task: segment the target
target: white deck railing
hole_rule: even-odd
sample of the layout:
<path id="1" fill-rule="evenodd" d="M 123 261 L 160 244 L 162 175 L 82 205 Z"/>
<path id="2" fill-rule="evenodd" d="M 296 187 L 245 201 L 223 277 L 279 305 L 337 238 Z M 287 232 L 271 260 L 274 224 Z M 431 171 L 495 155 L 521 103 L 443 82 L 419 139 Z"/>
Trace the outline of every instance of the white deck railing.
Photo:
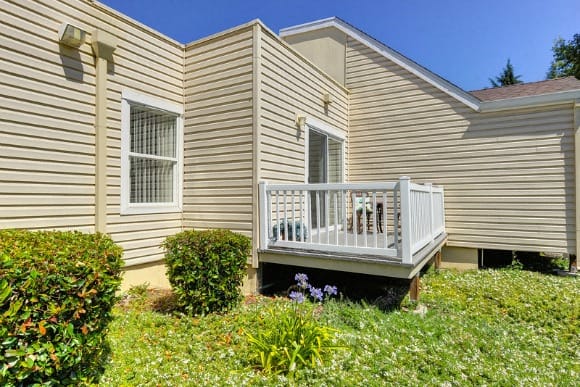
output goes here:
<path id="1" fill-rule="evenodd" d="M 429 184 L 422 185 L 411 183 L 409 177 L 403 177 L 397 182 L 375 183 L 300 184 L 274 184 L 260 183 L 260 246 L 262 250 L 274 247 L 280 247 L 355 254 L 370 254 L 401 259 L 403 263 L 412 263 L 413 255 L 432 242 L 445 231 L 444 192 L 442 187 L 436 187 Z"/>

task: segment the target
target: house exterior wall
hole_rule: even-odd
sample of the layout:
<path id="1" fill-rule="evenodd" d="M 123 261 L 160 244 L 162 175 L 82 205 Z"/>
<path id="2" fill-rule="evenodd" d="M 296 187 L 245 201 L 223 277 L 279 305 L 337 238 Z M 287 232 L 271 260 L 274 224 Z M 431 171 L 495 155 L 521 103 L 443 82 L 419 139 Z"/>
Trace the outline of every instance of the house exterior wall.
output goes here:
<path id="1" fill-rule="evenodd" d="M 95 178 L 94 117 L 94 91 L 95 83 L 93 61 L 90 45 L 85 45 L 77 52 L 70 50 L 59 51 L 57 33 L 60 23 L 50 17 L 60 11 L 40 4 L 28 3 L 24 5 L 2 2 L 0 12 L 0 109 L 0 228 L 36 228 L 94 230 L 94 182 Z M 35 7 L 49 12 L 40 14 Z"/>
<path id="2" fill-rule="evenodd" d="M 345 85 L 346 65 L 346 34 L 335 28 L 323 28 L 323 29 L 311 31 L 307 33 L 293 35 L 283 38 L 287 43 L 340 83 Z"/>
<path id="3" fill-rule="evenodd" d="M 446 227 L 450 246 L 513 250 L 546 251 L 575 253 L 575 224 L 573 111 L 570 104 L 490 113 L 478 113 L 400 67 L 369 48 L 349 37 L 346 54 L 346 85 L 350 91 L 350 181 L 394 180 L 405 174 L 418 182 L 431 182 L 445 186 Z"/>
<path id="4" fill-rule="evenodd" d="M 185 51 L 185 76 L 184 181 L 184 227 L 199 229 L 221 228 L 235 231 L 252 237 L 252 216 L 253 196 L 252 192 L 253 150 L 253 26 L 248 26 L 221 34 L 187 45 Z"/>
<path id="5" fill-rule="evenodd" d="M 138 215 L 120 215 L 121 91 L 128 89 L 174 103 L 183 104 L 183 50 L 180 44 L 98 3 L 72 0 L 41 0 L 33 2 L 2 2 L 0 6 L 0 63 L 1 68 L 0 131 L 0 228 L 73 229 L 89 232 L 95 231 L 95 61 L 91 48 L 91 32 L 97 28 L 117 37 L 118 43 L 107 77 L 107 219 L 106 230 L 125 250 L 124 257 L 128 265 L 160 260 L 163 256 L 159 245 L 164 238 L 181 230 L 182 213 Z M 58 44 L 58 29 L 64 21 L 87 31 L 87 42 L 77 50 Z"/>
<path id="6" fill-rule="evenodd" d="M 348 152 L 348 91 L 329 76 L 313 65 L 268 30 L 263 30 L 261 34 L 261 55 L 259 96 L 260 100 L 259 119 L 260 140 L 259 149 L 259 179 L 272 183 L 276 182 L 305 183 L 305 132 L 308 128 L 299 128 L 295 122 L 296 116 L 300 115 L 317 120 L 334 128 L 345 135 L 345 152 Z M 326 107 L 322 101 L 322 95 L 326 92 L 332 96 L 333 102 Z"/>

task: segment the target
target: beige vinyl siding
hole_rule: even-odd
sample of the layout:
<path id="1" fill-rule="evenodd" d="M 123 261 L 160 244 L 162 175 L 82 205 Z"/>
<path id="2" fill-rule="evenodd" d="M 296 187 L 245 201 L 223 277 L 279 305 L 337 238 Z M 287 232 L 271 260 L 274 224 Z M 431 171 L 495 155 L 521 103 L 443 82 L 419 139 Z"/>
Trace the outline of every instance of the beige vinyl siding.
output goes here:
<path id="1" fill-rule="evenodd" d="M 346 140 L 345 149 L 348 149 L 348 95 L 345 89 L 268 31 L 263 29 L 261 42 L 260 105 L 260 179 L 271 183 L 276 182 L 285 182 L 304 183 L 305 171 L 305 128 L 299 130 L 295 123 L 296 114 L 300 114 L 323 122 L 344 133 Z M 326 110 L 321 98 L 325 92 L 331 93 L 333 100 Z"/>
<path id="2" fill-rule="evenodd" d="M 446 224 L 450 245 L 455 246 L 517 250 L 575 252 L 574 198 L 573 119 L 571 106 L 565 105 L 491 113 L 477 113 L 438 89 L 409 73 L 367 47 L 349 38 L 347 49 L 347 86 L 351 93 L 350 118 L 350 181 L 392 180 L 408 174 L 416 182 L 431 182 L 445 186 Z"/>
<path id="3" fill-rule="evenodd" d="M 70 0 L 57 1 L 40 0 L 33 2 L 3 2 L 0 6 L 0 67 L 0 180 L 0 227 L 94 230 L 95 136 L 95 72 L 93 55 L 90 44 L 90 34 L 95 29 L 102 29 L 119 39 L 113 62 L 109 65 L 107 103 L 108 110 L 107 171 L 107 231 L 125 250 L 125 258 L 129 264 L 161 259 L 162 253 L 159 244 L 165 237 L 181 230 L 181 213 L 120 216 L 120 166 L 121 90 L 126 88 L 172 102 L 183 103 L 183 49 L 181 45 L 98 3 Z M 69 22 L 87 31 L 87 42 L 77 49 L 59 45 L 57 33 L 62 22 Z"/>
<path id="4" fill-rule="evenodd" d="M 183 104 L 183 49 L 182 45 L 148 29 L 113 11 L 92 12 L 92 18 L 84 16 L 83 20 L 91 22 L 112 34 L 119 40 L 114 55 L 113 73 L 109 72 L 107 96 L 108 117 L 107 140 L 107 232 L 124 248 L 124 259 L 128 265 L 155 261 L 163 258 L 163 252 L 160 245 L 166 237 L 182 230 L 182 213 L 120 215 L 121 133 L 121 95 L 123 88 L 168 102 Z M 70 6 L 67 10 L 72 15 L 90 12 L 91 6 L 70 1 Z"/>
<path id="5" fill-rule="evenodd" d="M 184 227 L 199 229 L 219 228 L 232 230 L 252 237 L 252 126 L 253 120 L 252 105 L 253 79 L 252 75 L 253 61 L 252 25 L 187 45 L 185 53 L 185 84 L 184 187 Z"/>
<path id="6" fill-rule="evenodd" d="M 66 50 L 59 52 L 57 33 L 59 22 L 10 2 L 3 2 L 0 6 L 0 77 L 0 228 L 63 229 L 78 229 L 84 231 L 94 231 L 94 96 L 94 71 L 90 46 L 86 45 L 77 53 Z M 82 76 L 83 82 L 68 81 L 64 75 Z"/>

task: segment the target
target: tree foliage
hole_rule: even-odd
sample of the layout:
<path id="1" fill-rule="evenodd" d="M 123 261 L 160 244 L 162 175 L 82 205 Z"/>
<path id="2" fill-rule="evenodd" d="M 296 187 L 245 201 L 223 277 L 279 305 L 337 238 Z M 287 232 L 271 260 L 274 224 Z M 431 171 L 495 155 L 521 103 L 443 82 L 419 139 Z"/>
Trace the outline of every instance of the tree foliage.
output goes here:
<path id="1" fill-rule="evenodd" d="M 490 84 L 491 82 L 492 87 L 500 87 L 517 84 L 522 83 L 521 75 L 515 75 L 514 68 L 509 58 L 505 67 L 502 71 L 499 76 L 495 77 L 495 79 L 489 78 Z"/>
<path id="2" fill-rule="evenodd" d="M 567 42 L 564 39 L 560 37 L 555 41 L 553 47 L 552 46 L 553 58 L 547 75 L 547 79 L 551 79 L 569 76 L 574 76 L 578 79 L 580 79 L 580 34 L 575 34 L 572 39 Z"/>

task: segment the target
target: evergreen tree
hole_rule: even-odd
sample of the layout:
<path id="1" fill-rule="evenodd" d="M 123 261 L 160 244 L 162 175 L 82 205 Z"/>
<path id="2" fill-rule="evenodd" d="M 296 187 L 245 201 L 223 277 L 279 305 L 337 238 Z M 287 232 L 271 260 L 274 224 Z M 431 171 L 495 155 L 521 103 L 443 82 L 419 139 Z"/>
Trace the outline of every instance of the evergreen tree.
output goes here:
<path id="1" fill-rule="evenodd" d="M 521 75 L 515 75 L 514 69 L 509 58 L 508 58 L 506 66 L 502 71 L 499 76 L 495 77 L 495 79 L 489 78 L 490 84 L 491 82 L 492 87 L 500 87 L 504 86 L 517 84 L 522 83 Z"/>
<path id="2" fill-rule="evenodd" d="M 547 78 L 551 79 L 569 76 L 574 76 L 580 80 L 580 34 L 575 34 L 571 40 L 567 42 L 561 37 L 556 40 L 552 48 L 553 55 L 553 59 L 551 63 L 550 68 L 547 74 Z"/>

